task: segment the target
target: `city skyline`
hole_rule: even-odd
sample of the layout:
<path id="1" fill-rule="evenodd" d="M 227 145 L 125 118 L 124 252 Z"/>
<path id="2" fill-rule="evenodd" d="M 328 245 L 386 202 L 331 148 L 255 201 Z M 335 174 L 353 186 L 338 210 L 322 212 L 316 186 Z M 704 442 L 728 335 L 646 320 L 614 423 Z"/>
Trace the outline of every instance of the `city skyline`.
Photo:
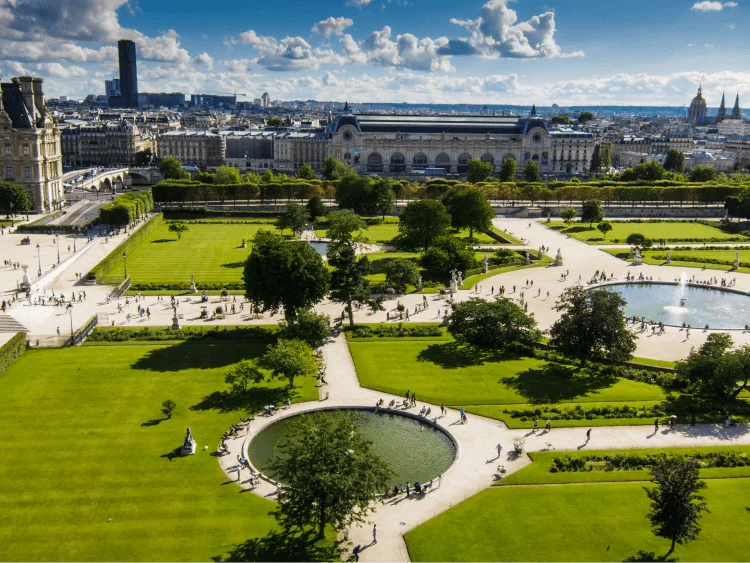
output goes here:
<path id="1" fill-rule="evenodd" d="M 0 73 L 5 77 L 27 74 L 44 77 L 46 95 L 79 97 L 104 93 L 104 81 L 118 76 L 117 41 L 123 38 L 135 40 L 138 52 L 138 78 L 140 91 L 199 93 L 245 93 L 250 101 L 267 90 L 273 99 L 311 99 L 360 102 L 573 105 L 687 105 L 701 82 L 710 107 L 717 107 L 721 94 L 750 96 L 750 73 L 740 69 L 742 32 L 749 18 L 743 2 L 669 0 L 655 4 L 615 0 L 603 6 L 591 0 L 547 2 L 532 0 L 504 0 L 453 2 L 442 0 L 342 0 L 301 4 L 288 0 L 251 7 L 231 0 L 205 13 L 196 1 L 103 0 L 0 0 Z"/>

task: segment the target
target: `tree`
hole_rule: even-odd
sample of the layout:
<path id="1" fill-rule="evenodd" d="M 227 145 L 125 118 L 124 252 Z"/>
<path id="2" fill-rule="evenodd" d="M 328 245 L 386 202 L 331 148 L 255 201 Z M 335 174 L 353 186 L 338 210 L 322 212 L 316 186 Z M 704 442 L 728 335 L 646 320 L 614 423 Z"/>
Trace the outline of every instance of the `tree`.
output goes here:
<path id="1" fill-rule="evenodd" d="M 611 223 L 605 221 L 603 222 L 602 222 L 597 225 L 597 229 L 602 233 L 604 239 L 605 238 L 606 238 L 608 233 L 612 231 L 613 227 Z"/>
<path id="2" fill-rule="evenodd" d="M 568 207 L 560 210 L 560 215 L 563 220 L 570 226 L 571 222 L 577 217 L 578 213 L 576 209 L 572 207 Z"/>
<path id="3" fill-rule="evenodd" d="M 716 179 L 717 174 L 715 169 L 711 167 L 698 165 L 693 168 L 690 173 L 689 178 L 690 182 L 699 183 L 711 182 Z"/>
<path id="4" fill-rule="evenodd" d="M 560 115 L 556 115 L 552 117 L 551 122 L 554 125 L 568 125 L 572 123 L 572 121 L 569 116 L 561 114 Z"/>
<path id="5" fill-rule="evenodd" d="M 627 304 L 619 293 L 610 292 L 604 289 L 586 291 L 581 286 L 566 289 L 561 300 L 554 309 L 562 313 L 560 319 L 550 328 L 551 345 L 563 354 L 579 360 L 582 368 L 590 360 L 604 360 L 614 363 L 621 363 L 629 360 L 636 348 L 636 337 L 629 331 L 624 318 L 623 307 Z"/>
<path id="6" fill-rule="evenodd" d="M 379 209 L 378 192 L 375 188 L 375 182 L 369 177 L 348 176 L 341 179 L 336 187 L 336 200 L 340 209 L 350 209 L 361 215 L 370 216 L 378 213 Z M 382 186 L 379 178 L 378 183 Z"/>
<path id="7" fill-rule="evenodd" d="M 172 418 L 172 414 L 175 409 L 177 405 L 176 402 L 170 399 L 171 400 L 165 400 L 161 405 L 161 411 L 163 415 L 170 419 Z"/>
<path id="8" fill-rule="evenodd" d="M 665 170 L 673 172 L 683 173 L 685 165 L 685 157 L 684 153 L 675 149 L 671 149 L 667 151 L 667 156 L 665 160 L 664 166 Z"/>
<path id="9" fill-rule="evenodd" d="M 279 339 L 274 345 L 270 346 L 260 360 L 260 364 L 271 372 L 274 378 L 287 380 L 289 389 L 294 388 L 294 380 L 300 377 L 309 377 L 317 375 L 321 364 L 320 360 L 314 353 L 310 345 L 300 340 L 293 340 Z"/>
<path id="10" fill-rule="evenodd" d="M 427 249 L 437 237 L 446 235 L 451 225 L 451 217 L 443 204 L 438 201 L 428 199 L 410 202 L 401 215 L 399 225 L 399 233 L 405 247 Z"/>
<path id="11" fill-rule="evenodd" d="M 590 174 L 598 174 L 601 169 L 601 144 L 596 144 L 592 154 L 590 166 Z"/>
<path id="12" fill-rule="evenodd" d="M 730 335 L 721 333 L 711 333 L 705 342 L 697 351 L 694 347 L 687 358 L 677 363 L 676 367 L 677 375 L 687 383 L 690 390 L 702 397 L 707 397 L 722 403 L 728 404 L 735 400 L 750 382 L 750 347 L 744 346 L 732 351 L 734 344 Z"/>
<path id="13" fill-rule="evenodd" d="M 311 220 L 316 222 L 317 218 L 326 216 L 328 211 L 322 200 L 321 196 L 313 196 L 306 205 L 307 210 Z"/>
<path id="14" fill-rule="evenodd" d="M 330 275 L 321 256 L 306 242 L 288 242 L 280 235 L 262 229 L 255 237 L 252 251 L 245 264 L 244 273 L 245 294 L 248 299 L 259 306 L 261 310 L 276 313 L 283 307 L 286 321 L 290 324 L 294 324 L 298 309 L 306 309 L 321 301 L 327 295 Z"/>
<path id="15" fill-rule="evenodd" d="M 645 247 L 648 240 L 643 234 L 639 233 L 631 233 L 626 239 L 627 244 L 638 247 Z"/>
<path id="16" fill-rule="evenodd" d="M 370 272 L 370 260 L 365 256 L 357 258 L 355 247 L 343 242 L 338 242 L 331 245 L 328 250 L 328 264 L 334 268 L 331 274 L 331 291 L 330 296 L 333 301 L 344 303 L 349 317 L 350 326 L 354 328 L 354 306 L 368 304 L 371 300 L 370 283 L 366 277 Z"/>
<path id="17" fill-rule="evenodd" d="M 299 179 L 306 180 L 313 180 L 318 179 L 311 165 L 306 163 L 300 165 L 295 176 Z"/>
<path id="18" fill-rule="evenodd" d="M 176 233 L 178 240 L 181 240 L 182 233 L 183 233 L 189 230 L 189 228 L 187 224 L 181 221 L 175 221 L 170 223 L 168 230 L 171 232 Z"/>
<path id="19" fill-rule="evenodd" d="M 393 180 L 385 178 L 378 178 L 373 184 L 372 189 L 375 206 L 376 211 L 385 219 L 385 215 L 389 214 L 393 211 L 396 201 L 395 192 L 393 186 Z"/>
<path id="20" fill-rule="evenodd" d="M 601 168 L 607 172 L 611 169 L 612 165 L 611 144 L 603 144 L 600 150 L 600 158 Z"/>
<path id="21" fill-rule="evenodd" d="M 541 182 L 541 173 L 539 165 L 535 161 L 531 160 L 524 165 L 523 172 L 524 179 L 528 182 Z"/>
<path id="22" fill-rule="evenodd" d="M 356 176 L 357 174 L 355 170 L 350 166 L 332 157 L 328 157 L 324 159 L 321 170 L 324 179 L 329 180 L 338 180 L 348 176 Z"/>
<path id="23" fill-rule="evenodd" d="M 12 183 L 0 183 L 0 210 L 7 215 L 19 213 L 26 213 L 32 209 L 33 205 L 33 201 L 28 191 L 23 186 Z"/>
<path id="24" fill-rule="evenodd" d="M 450 318 L 448 330 L 458 339 L 479 346 L 497 349 L 512 349 L 518 346 L 528 346 L 541 340 L 541 332 L 536 328 L 537 324 L 535 320 L 524 313 L 523 309 L 508 299 L 502 299 L 492 302 L 477 298 L 473 298 L 468 301 L 453 305 L 453 311 Z"/>
<path id="25" fill-rule="evenodd" d="M 244 360 L 232 367 L 232 369 L 225 374 L 225 382 L 230 386 L 233 393 L 239 395 L 244 395 L 252 385 L 260 383 L 265 380 L 265 374 L 256 366 L 254 362 L 248 360 Z"/>
<path id="26" fill-rule="evenodd" d="M 492 220 L 495 216 L 495 213 L 486 197 L 477 188 L 470 188 L 459 191 L 450 201 L 448 208 L 451 219 L 452 227 L 459 229 L 470 229 L 470 239 L 473 239 L 473 235 L 474 231 L 483 232 L 489 231 L 492 227 Z"/>
<path id="27" fill-rule="evenodd" d="M 307 209 L 303 206 L 295 203 L 287 204 L 287 210 L 279 218 L 276 223 L 277 228 L 282 231 L 288 229 L 292 231 L 298 237 L 311 222 L 311 218 Z"/>
<path id="28" fill-rule="evenodd" d="M 404 292 L 408 285 L 417 285 L 419 277 L 419 270 L 417 265 L 414 261 L 407 259 L 395 259 L 386 261 L 384 268 L 386 276 L 386 282 L 398 292 Z"/>
<path id="29" fill-rule="evenodd" d="M 589 111 L 586 111 L 579 114 L 578 121 L 581 125 L 582 124 L 595 119 L 595 117 L 593 113 Z"/>
<path id="30" fill-rule="evenodd" d="M 298 312 L 296 323 L 290 327 L 284 323 L 280 323 L 284 331 L 285 338 L 301 340 L 306 342 L 311 346 L 318 347 L 324 344 L 331 334 L 330 325 L 331 320 L 329 316 L 324 314 L 318 314 L 310 309 L 303 309 Z"/>
<path id="31" fill-rule="evenodd" d="M 476 159 L 471 159 L 468 163 L 468 181 L 474 184 L 487 181 L 494 175 L 494 167 L 491 163 Z"/>
<path id="32" fill-rule="evenodd" d="M 374 499 L 386 490 L 393 473 L 371 449 L 371 443 L 362 436 L 357 423 L 357 414 L 339 411 L 301 416 L 292 422 L 282 448 L 283 455 L 278 456 L 272 466 L 273 473 L 285 486 L 279 489 L 277 498 L 278 506 L 274 514 L 285 531 L 302 530 L 307 527 L 317 528 L 318 536 L 323 538 L 327 525 L 339 531 L 365 522 L 369 513 L 374 509 Z"/>
<path id="33" fill-rule="evenodd" d="M 241 178 L 240 171 L 236 168 L 230 166 L 222 165 L 216 170 L 214 182 L 218 185 L 224 185 L 241 184 Z"/>
<path id="34" fill-rule="evenodd" d="M 159 171 L 164 179 L 174 179 L 172 180 L 190 179 L 190 173 L 182 169 L 180 160 L 172 156 L 162 159 L 159 165 Z"/>
<path id="35" fill-rule="evenodd" d="M 662 460 L 650 469 L 654 487 L 643 487 L 650 501 L 650 509 L 647 517 L 651 522 L 652 530 L 655 535 L 671 541 L 670 550 L 664 555 L 663 560 L 667 560 L 674 550 L 676 544 L 683 544 L 695 540 L 701 531 L 699 521 L 703 512 L 709 512 L 702 496 L 697 493 L 706 487 L 706 483 L 699 479 L 699 464 L 694 458 L 682 459 L 674 457 Z"/>
<path id="36" fill-rule="evenodd" d="M 581 222 L 588 222 L 591 228 L 593 223 L 600 223 L 604 218 L 604 214 L 601 201 L 597 200 L 588 200 L 583 202 L 582 207 Z"/>
<path id="37" fill-rule="evenodd" d="M 328 217 L 328 227 L 326 233 L 327 237 L 331 240 L 338 243 L 343 243 L 353 248 L 355 245 L 366 243 L 367 239 L 363 236 L 363 232 L 367 227 L 367 223 L 358 215 L 350 210 L 344 210 L 331 213 Z"/>
<path id="38" fill-rule="evenodd" d="M 507 157 L 509 158 L 504 159 L 498 174 L 499 180 L 502 182 L 515 182 L 517 175 L 517 168 L 518 166 L 516 160 L 513 158 Z"/>
<path id="39" fill-rule="evenodd" d="M 280 117 L 269 117 L 266 121 L 266 123 L 267 127 L 272 128 L 279 128 L 283 126 L 283 123 Z"/>
<path id="40" fill-rule="evenodd" d="M 421 258 L 421 262 L 431 279 L 443 279 L 454 269 L 465 272 L 478 266 L 473 248 L 465 241 L 452 236 L 443 236 L 435 239 L 432 244 L 424 253 Z"/>

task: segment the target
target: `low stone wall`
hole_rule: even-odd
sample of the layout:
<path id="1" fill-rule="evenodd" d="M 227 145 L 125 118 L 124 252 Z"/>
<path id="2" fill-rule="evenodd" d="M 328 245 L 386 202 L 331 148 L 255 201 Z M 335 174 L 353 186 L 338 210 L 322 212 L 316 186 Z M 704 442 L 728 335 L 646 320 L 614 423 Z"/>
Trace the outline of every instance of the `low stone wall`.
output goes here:
<path id="1" fill-rule="evenodd" d="M 606 217 L 627 218 L 679 219 L 689 218 L 694 219 L 698 218 L 705 219 L 722 219 L 725 215 L 724 207 L 697 207 L 687 206 L 683 207 L 651 206 L 642 207 L 620 206 L 604 206 L 603 208 Z M 529 207 L 506 207 L 493 205 L 496 214 L 500 216 L 525 218 L 529 216 Z M 580 217 L 582 210 L 581 205 L 559 205 L 555 204 L 543 206 L 552 210 L 552 219 L 560 219 L 560 209 L 571 207 L 577 210 Z"/>

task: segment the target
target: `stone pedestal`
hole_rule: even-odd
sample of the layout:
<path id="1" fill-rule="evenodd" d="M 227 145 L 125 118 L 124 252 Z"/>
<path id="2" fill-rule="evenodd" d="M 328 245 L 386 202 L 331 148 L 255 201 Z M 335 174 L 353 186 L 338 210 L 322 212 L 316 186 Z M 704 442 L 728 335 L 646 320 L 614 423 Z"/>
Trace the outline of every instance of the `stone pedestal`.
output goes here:
<path id="1" fill-rule="evenodd" d="M 174 310 L 174 314 L 173 316 L 172 327 L 171 325 L 172 330 L 180 330 L 181 328 L 177 312 L 177 308 L 175 306 Z"/>
<path id="2" fill-rule="evenodd" d="M 559 267 L 563 266 L 564 263 L 562 254 L 560 249 L 559 248 L 555 259 L 555 266 Z"/>
<path id="3" fill-rule="evenodd" d="M 194 277 L 194 273 L 192 276 L 191 274 L 191 280 L 189 288 L 188 293 L 193 294 L 197 293 L 197 290 Z"/>
<path id="4" fill-rule="evenodd" d="M 636 251 L 632 264 L 638 266 L 642 265 L 643 263 L 643 258 L 640 253 L 640 251 Z"/>
<path id="5" fill-rule="evenodd" d="M 458 282 L 457 280 L 453 280 L 451 283 L 450 290 L 452 292 L 458 292 Z"/>
<path id="6" fill-rule="evenodd" d="M 31 287 L 31 280 L 27 270 L 28 270 L 28 266 L 22 264 L 22 268 L 24 273 L 20 285 L 20 289 L 24 291 L 28 291 Z"/>
<path id="7" fill-rule="evenodd" d="M 191 434 L 190 428 L 187 428 L 187 434 L 185 440 L 181 449 L 181 455 L 184 456 L 190 455 L 194 455 L 196 450 L 196 443 Z"/>
<path id="8" fill-rule="evenodd" d="M 739 269 L 740 265 L 740 259 L 739 252 L 737 252 L 736 255 L 735 259 L 733 263 L 733 267 L 735 270 Z"/>

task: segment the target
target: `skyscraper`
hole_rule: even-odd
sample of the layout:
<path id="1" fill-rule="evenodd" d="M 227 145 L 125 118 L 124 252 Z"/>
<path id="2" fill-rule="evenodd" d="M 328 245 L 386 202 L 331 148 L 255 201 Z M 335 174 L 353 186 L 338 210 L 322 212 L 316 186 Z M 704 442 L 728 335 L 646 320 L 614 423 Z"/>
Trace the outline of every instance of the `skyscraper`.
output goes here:
<path id="1" fill-rule="evenodd" d="M 118 44 L 120 79 L 120 88 L 121 94 L 120 103 L 123 107 L 132 108 L 138 108 L 138 102 L 137 70 L 136 63 L 136 47 L 134 42 L 130 40 L 120 40 Z"/>

